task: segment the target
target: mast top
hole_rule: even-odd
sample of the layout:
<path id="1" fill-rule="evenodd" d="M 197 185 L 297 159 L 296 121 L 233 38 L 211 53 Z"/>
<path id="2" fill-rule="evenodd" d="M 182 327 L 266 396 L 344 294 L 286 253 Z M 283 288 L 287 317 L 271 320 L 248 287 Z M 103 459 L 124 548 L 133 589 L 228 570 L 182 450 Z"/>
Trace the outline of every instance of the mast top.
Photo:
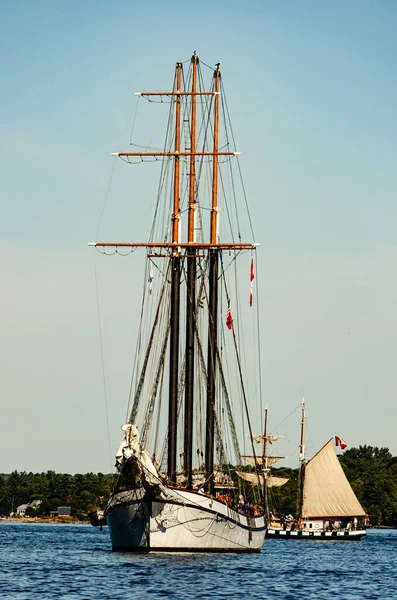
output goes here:
<path id="1" fill-rule="evenodd" d="M 195 49 L 191 57 L 191 72 L 192 84 L 189 89 L 185 89 L 185 84 L 182 79 L 183 62 L 176 62 L 176 72 L 173 91 L 137 92 L 138 96 L 167 96 L 171 98 L 171 110 L 175 112 L 175 138 L 173 146 L 168 146 L 162 151 L 153 150 L 132 152 L 122 151 L 112 153 L 112 155 L 123 159 L 129 163 L 140 162 L 150 158 L 173 162 L 174 177 L 173 188 L 173 204 L 171 212 L 171 233 L 169 242 L 164 238 L 160 241 L 152 240 L 148 242 L 96 241 L 89 244 L 105 251 L 106 247 L 121 248 L 132 248 L 141 247 L 157 249 L 159 256 L 179 255 L 183 249 L 195 248 L 199 250 L 233 250 L 238 251 L 256 250 L 256 242 L 242 242 L 241 237 L 238 242 L 220 243 L 218 217 L 219 210 L 218 201 L 218 170 L 221 159 L 229 159 L 237 157 L 241 152 L 229 148 L 229 142 L 223 145 L 223 138 L 219 144 L 218 131 L 221 93 L 220 84 L 220 62 L 215 63 L 213 74 L 213 83 L 209 91 L 202 91 L 201 82 L 196 86 L 196 70 L 200 61 Z M 196 164 L 204 162 L 206 158 L 212 160 L 212 191 L 209 187 L 210 203 L 210 229 L 208 241 L 201 240 L 196 243 L 196 221 L 194 217 L 199 204 L 197 199 L 198 185 L 195 179 Z M 206 99 L 202 102 L 210 102 L 214 108 L 213 137 L 213 147 L 208 142 L 211 136 L 206 136 L 202 147 L 196 148 L 195 113 L 196 102 L 201 97 Z M 181 241 L 181 208 L 182 194 L 180 190 L 180 169 L 185 168 L 179 165 L 186 165 L 189 171 L 190 187 L 188 207 L 189 218 L 188 227 L 188 238 L 186 242 Z M 181 137 L 183 124 L 186 120 L 181 107 L 190 106 L 191 114 L 189 118 L 191 122 L 190 143 L 182 143 Z"/>

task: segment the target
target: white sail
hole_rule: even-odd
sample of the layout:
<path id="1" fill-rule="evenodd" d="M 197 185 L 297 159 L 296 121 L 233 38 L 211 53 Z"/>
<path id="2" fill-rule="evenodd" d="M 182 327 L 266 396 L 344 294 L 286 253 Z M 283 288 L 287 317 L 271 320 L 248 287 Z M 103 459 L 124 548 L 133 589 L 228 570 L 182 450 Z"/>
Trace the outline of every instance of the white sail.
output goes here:
<path id="1" fill-rule="evenodd" d="M 263 475 L 259 475 L 255 473 L 248 472 L 236 471 L 237 475 L 241 478 L 255 485 L 259 485 L 263 486 L 264 484 Z M 279 476 L 269 475 L 266 481 L 266 485 L 268 488 L 273 487 L 279 487 L 285 484 L 289 481 L 289 477 L 283 477 Z M 259 476 L 259 482 L 257 481 Z"/>
<path id="2" fill-rule="evenodd" d="M 307 464 L 305 468 L 305 478 L 304 482 L 302 516 L 306 518 L 315 517 L 345 517 L 362 516 L 366 514 L 356 497 L 344 473 L 330 440 Z"/>

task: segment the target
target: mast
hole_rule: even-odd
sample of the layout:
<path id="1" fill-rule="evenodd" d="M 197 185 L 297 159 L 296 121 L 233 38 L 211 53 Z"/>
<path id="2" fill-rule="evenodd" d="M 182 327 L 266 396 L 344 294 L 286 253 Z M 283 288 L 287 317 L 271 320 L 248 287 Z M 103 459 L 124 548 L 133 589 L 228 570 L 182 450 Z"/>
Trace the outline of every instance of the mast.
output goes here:
<path id="1" fill-rule="evenodd" d="M 179 249 L 175 247 L 171 259 L 171 289 L 170 312 L 170 348 L 169 371 L 169 402 L 168 425 L 168 455 L 167 474 L 171 483 L 176 484 L 177 433 L 178 378 L 179 370 L 179 326 L 180 304 L 180 260 Z M 180 108 L 181 98 L 180 93 L 182 63 L 178 62 L 176 66 L 176 101 L 175 150 L 174 179 L 174 199 L 172 221 L 172 244 L 179 244 L 179 223 L 180 219 L 179 198 L 179 159 L 178 154 L 180 150 Z"/>
<path id="2" fill-rule="evenodd" d="M 305 465 L 305 455 L 304 436 L 305 414 L 305 403 L 303 397 L 302 401 L 301 416 L 301 429 L 300 433 L 299 456 L 299 461 L 300 465 L 299 474 L 298 488 L 297 507 L 297 517 L 299 520 L 302 516 L 303 496 L 304 477 Z"/>
<path id="3" fill-rule="evenodd" d="M 269 523 L 269 508 L 268 503 L 267 480 L 269 472 L 267 454 L 267 428 L 268 410 L 267 405 L 265 409 L 264 424 L 263 451 L 263 459 L 262 463 L 264 480 L 264 488 L 263 492 L 264 506 L 264 510 L 265 518 Z"/>
<path id="4" fill-rule="evenodd" d="M 196 95 L 198 58 L 195 52 L 192 58 L 192 85 L 191 108 L 191 136 L 190 143 L 191 147 L 189 185 L 188 222 L 188 243 L 193 245 L 186 250 L 187 264 L 186 332 L 185 390 L 185 412 L 184 435 L 184 468 L 187 479 L 187 488 L 192 489 L 193 432 L 194 373 L 195 343 L 196 284 L 196 250 L 194 246 L 195 242 L 195 188 L 196 184 L 195 177 L 196 126 Z"/>
<path id="5" fill-rule="evenodd" d="M 213 247 L 209 252 L 209 308 L 208 321 L 207 390 L 206 425 L 205 463 L 206 471 L 206 490 L 213 495 L 215 482 L 213 477 L 214 463 L 214 425 L 215 421 L 216 379 L 217 324 L 218 310 L 218 260 L 219 250 Z M 211 220 L 211 244 L 217 244 L 218 214 L 217 186 L 218 182 L 218 141 L 219 119 L 219 94 L 220 72 L 218 63 L 214 72 L 214 86 L 215 90 L 214 103 L 214 129 L 212 197 Z"/>

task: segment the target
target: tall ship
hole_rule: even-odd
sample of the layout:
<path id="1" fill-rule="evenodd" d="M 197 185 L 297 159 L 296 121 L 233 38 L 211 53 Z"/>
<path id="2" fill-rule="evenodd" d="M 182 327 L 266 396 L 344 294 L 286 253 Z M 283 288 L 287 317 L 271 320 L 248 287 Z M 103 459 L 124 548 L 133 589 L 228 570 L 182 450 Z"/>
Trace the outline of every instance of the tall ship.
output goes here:
<path id="1" fill-rule="evenodd" d="M 246 443 L 255 457 L 250 416 L 260 414 L 259 385 L 260 368 L 248 361 L 242 342 L 245 336 L 255 361 L 259 356 L 252 348 L 259 339 L 256 311 L 253 306 L 256 244 L 234 141 L 219 63 L 210 68 L 210 82 L 205 88 L 203 72 L 209 69 L 194 53 L 189 61 L 176 63 L 173 85 L 169 91 L 139 92 L 138 102 L 148 101 L 168 109 L 166 139 L 163 149 L 136 146 L 116 153 L 116 157 L 130 164 L 161 160 L 161 170 L 153 221 L 148 240 L 113 242 L 96 241 L 90 244 L 102 253 L 126 253 L 141 249 L 144 285 L 127 422 L 122 427 L 123 435 L 116 457 L 117 476 L 113 492 L 103 513 L 92 514 L 93 525 L 108 525 L 113 549 L 121 551 L 259 552 L 264 542 L 266 527 L 263 506 L 263 489 L 258 468 L 252 483 L 238 476 Z M 244 226 L 249 230 L 248 242 L 243 237 Z"/>
<path id="2" fill-rule="evenodd" d="M 272 538 L 305 540 L 309 539 L 322 540 L 347 541 L 358 540 L 366 535 L 366 527 L 367 515 L 357 498 L 347 479 L 334 448 L 334 441 L 343 450 L 346 446 L 345 442 L 337 436 L 332 437 L 308 462 L 305 458 L 304 429 L 305 425 L 305 404 L 302 400 L 302 409 L 299 451 L 299 463 L 300 461 L 296 518 L 289 515 L 284 516 L 280 519 L 268 518 L 268 524 L 267 537 Z"/>

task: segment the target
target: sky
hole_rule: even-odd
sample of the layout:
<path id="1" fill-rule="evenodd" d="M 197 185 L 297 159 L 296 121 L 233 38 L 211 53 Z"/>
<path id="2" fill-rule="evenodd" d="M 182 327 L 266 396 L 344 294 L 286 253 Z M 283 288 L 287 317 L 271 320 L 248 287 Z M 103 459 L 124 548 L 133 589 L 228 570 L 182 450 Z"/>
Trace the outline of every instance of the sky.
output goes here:
<path id="1" fill-rule="evenodd" d="M 207 65 L 222 61 L 222 73 L 237 143 L 259 249 L 256 284 L 260 286 L 263 394 L 269 409 L 270 427 L 282 435 L 282 449 L 293 463 L 299 424 L 298 405 L 305 395 L 309 433 L 308 454 L 313 453 L 335 433 L 352 445 L 386 446 L 396 455 L 396 301 L 397 77 L 397 4 L 393 1 L 270 1 L 134 2 L 16 0 L 0 3 L 1 93 L 0 112 L 1 207 L 0 252 L 2 279 L 0 365 L 0 471 L 110 472 L 127 406 L 136 324 L 135 263 L 128 258 L 100 256 L 86 244 L 98 236 L 108 239 L 130 239 L 138 233 L 145 235 L 156 186 L 145 170 L 132 185 L 130 171 L 109 156 L 124 144 L 135 106 L 135 92 L 171 84 L 175 62 L 187 60 L 195 49 Z M 102 373 L 96 286 L 100 290 L 102 343 L 106 378 L 106 402 Z M 295 423 L 282 423 L 293 412 Z"/>

